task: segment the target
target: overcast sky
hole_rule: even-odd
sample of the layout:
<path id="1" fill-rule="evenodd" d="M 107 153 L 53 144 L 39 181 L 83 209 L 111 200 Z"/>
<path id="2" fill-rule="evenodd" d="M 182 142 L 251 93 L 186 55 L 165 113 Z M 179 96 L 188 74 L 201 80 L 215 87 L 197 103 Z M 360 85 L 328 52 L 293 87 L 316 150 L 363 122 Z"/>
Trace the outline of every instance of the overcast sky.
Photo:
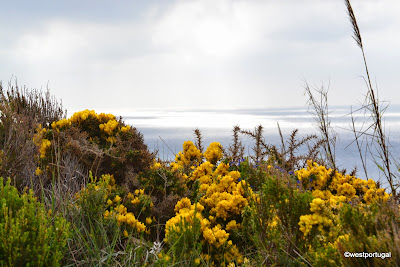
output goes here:
<path id="1" fill-rule="evenodd" d="M 0 79 L 5 87 L 12 77 L 17 78 L 19 85 L 25 85 L 30 88 L 50 88 L 50 92 L 63 101 L 64 107 L 70 110 L 83 109 L 158 108 L 188 107 L 207 108 L 247 108 L 304 107 L 307 99 L 304 95 L 304 81 L 317 86 L 330 84 L 330 104 L 335 105 L 355 105 L 364 99 L 366 88 L 361 76 L 365 75 L 361 52 L 352 38 L 352 30 L 343 0 L 251 0 L 113 1 L 106 0 L 30 1 L 4 1 L 1 6 L 0 27 Z M 400 105 L 399 81 L 400 65 L 400 0 L 353 0 L 352 3 L 362 35 L 371 76 L 378 85 L 381 99 Z"/>

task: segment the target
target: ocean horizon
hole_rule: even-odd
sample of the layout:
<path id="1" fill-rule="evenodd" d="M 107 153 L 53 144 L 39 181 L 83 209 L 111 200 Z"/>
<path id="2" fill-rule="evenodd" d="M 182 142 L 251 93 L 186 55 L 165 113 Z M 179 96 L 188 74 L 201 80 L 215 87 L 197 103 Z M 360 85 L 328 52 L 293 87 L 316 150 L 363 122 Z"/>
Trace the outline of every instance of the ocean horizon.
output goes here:
<path id="1" fill-rule="evenodd" d="M 121 117 L 126 123 L 135 127 L 143 134 L 145 142 L 151 151 L 158 151 L 158 157 L 163 160 L 173 160 L 176 154 L 181 151 L 183 142 L 188 140 L 195 141 L 194 129 L 200 129 L 203 137 L 203 142 L 205 149 L 212 142 L 219 142 L 226 149 L 232 142 L 232 128 L 237 125 L 243 130 L 253 131 L 258 125 L 262 125 L 264 129 L 263 136 L 266 143 L 281 147 L 281 141 L 278 128 L 278 123 L 285 142 L 289 140 L 290 135 L 294 129 L 298 129 L 297 140 L 310 134 L 319 134 L 315 117 L 307 107 L 296 107 L 294 108 L 256 109 L 136 109 L 127 109 L 101 110 Z M 365 178 L 358 150 L 354 141 L 354 134 L 351 130 L 352 121 L 350 114 L 350 107 L 337 106 L 330 108 L 329 117 L 331 121 L 331 128 L 337 133 L 336 156 L 337 164 L 340 169 L 345 169 L 349 172 L 357 166 L 357 177 Z M 386 134 L 389 139 L 392 154 L 397 155 L 400 148 L 400 106 L 390 106 L 385 112 L 383 118 Z M 378 167 L 369 156 L 367 163 L 368 177 L 386 184 Z M 365 129 L 368 115 L 364 116 L 354 114 L 356 130 Z M 246 148 L 246 155 L 250 154 L 254 142 L 250 137 L 240 134 L 241 140 Z M 308 149 L 304 146 L 297 152 L 301 154 Z"/>

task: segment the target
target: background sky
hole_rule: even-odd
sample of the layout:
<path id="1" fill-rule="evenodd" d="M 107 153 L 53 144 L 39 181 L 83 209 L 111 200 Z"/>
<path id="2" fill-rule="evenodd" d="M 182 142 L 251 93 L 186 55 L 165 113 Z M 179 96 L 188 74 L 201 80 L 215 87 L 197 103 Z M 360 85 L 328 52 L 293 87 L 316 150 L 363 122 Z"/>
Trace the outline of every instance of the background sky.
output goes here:
<path id="1" fill-rule="evenodd" d="M 189 107 L 204 108 L 253 108 L 304 107 L 307 99 L 303 94 L 305 81 L 314 86 L 330 85 L 330 104 L 335 105 L 354 105 L 363 100 L 366 88 L 362 78 L 365 74 L 361 52 L 352 38 L 352 30 L 343 0 L 287 0 L 277 1 L 237 0 L 111 1 L 107 0 L 30 1 L 4 1 L 1 6 L 0 27 L 0 79 L 5 87 L 11 79 L 30 88 L 50 88 L 50 92 L 60 99 L 68 110 L 88 109 L 181 108 Z M 371 76 L 378 86 L 380 98 L 400 105 L 399 83 L 400 39 L 400 0 L 353 0 L 352 4 L 362 35 Z"/>

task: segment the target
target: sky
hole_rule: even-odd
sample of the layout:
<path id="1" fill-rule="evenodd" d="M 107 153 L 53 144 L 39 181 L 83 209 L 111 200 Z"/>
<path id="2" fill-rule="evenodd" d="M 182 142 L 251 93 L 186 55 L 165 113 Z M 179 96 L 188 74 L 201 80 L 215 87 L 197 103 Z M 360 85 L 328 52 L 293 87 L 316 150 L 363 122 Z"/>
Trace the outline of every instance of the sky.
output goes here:
<path id="1" fill-rule="evenodd" d="M 29 1 L 6 1 L 2 3 L 0 21 L 0 79 L 5 88 L 10 81 L 29 88 L 48 89 L 56 98 L 62 100 L 63 106 L 69 110 L 92 109 L 103 110 L 144 108 L 149 109 L 193 108 L 212 109 L 304 107 L 307 101 L 304 91 L 305 82 L 316 88 L 323 86 L 329 87 L 329 104 L 334 105 L 356 105 L 363 100 L 367 90 L 363 78 L 365 71 L 361 52 L 352 38 L 352 30 L 343 0 L 229 0 L 183 0 L 109 1 L 103 0 Z M 400 39 L 400 0 L 352 0 L 352 4 L 361 32 L 370 73 L 374 84 L 378 86 L 380 99 L 396 105 L 400 103 L 399 83 Z"/>

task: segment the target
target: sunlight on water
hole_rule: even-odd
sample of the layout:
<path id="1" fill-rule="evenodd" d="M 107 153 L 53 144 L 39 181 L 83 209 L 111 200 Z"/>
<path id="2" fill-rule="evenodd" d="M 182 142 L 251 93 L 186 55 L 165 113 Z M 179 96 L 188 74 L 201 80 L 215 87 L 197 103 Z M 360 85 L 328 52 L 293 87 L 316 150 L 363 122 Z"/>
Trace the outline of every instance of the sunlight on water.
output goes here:
<path id="1" fill-rule="evenodd" d="M 243 129 L 253 131 L 256 126 L 260 125 L 264 126 L 264 137 L 266 142 L 281 147 L 281 142 L 278 130 L 278 122 L 281 129 L 284 139 L 288 140 L 290 134 L 294 129 L 298 129 L 298 140 L 309 134 L 318 133 L 316 120 L 313 115 L 304 108 L 295 108 L 291 109 L 253 109 L 231 110 L 213 110 L 157 109 L 139 109 L 101 110 L 97 112 L 111 113 L 122 117 L 125 122 L 137 128 L 143 135 L 150 150 L 157 151 L 160 158 L 166 160 L 174 160 L 174 155 L 182 149 L 183 142 L 189 140 L 194 141 L 193 129 L 198 128 L 202 131 L 204 146 L 208 146 L 211 142 L 218 141 L 226 148 L 231 144 L 233 126 L 238 125 Z M 332 127 L 339 137 L 336 147 L 336 156 L 339 167 L 351 171 L 356 165 L 358 168 L 358 176 L 364 178 L 364 174 L 356 145 L 353 143 L 354 134 L 351 130 L 352 123 L 349 109 L 340 107 L 332 110 L 329 115 Z M 385 113 L 384 119 L 386 134 L 390 139 L 393 154 L 397 155 L 400 150 L 400 108 L 395 106 L 390 112 Z M 381 173 L 370 159 L 367 167 L 369 175 L 375 180 L 379 180 Z M 370 118 L 355 115 L 355 126 L 358 130 L 367 128 L 365 122 Z M 254 143 L 251 138 L 242 135 L 242 141 L 245 146 L 247 154 L 251 153 L 251 149 Z M 298 153 L 304 153 L 307 149 L 303 147 Z"/>

